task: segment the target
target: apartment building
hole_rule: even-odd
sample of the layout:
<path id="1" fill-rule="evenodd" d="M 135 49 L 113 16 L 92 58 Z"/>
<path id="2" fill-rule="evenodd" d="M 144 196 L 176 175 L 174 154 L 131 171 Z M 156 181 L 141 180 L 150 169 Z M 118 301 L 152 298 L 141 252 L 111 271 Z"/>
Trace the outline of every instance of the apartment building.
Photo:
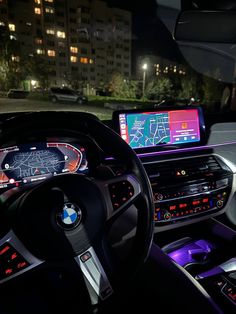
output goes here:
<path id="1" fill-rule="evenodd" d="M 131 13 L 127 11 L 116 8 L 109 7 L 105 2 L 98 0 L 0 0 L 0 25 L 4 25 L 8 26 L 10 32 L 10 36 L 15 39 L 20 43 L 20 48 L 19 55 L 11 56 L 17 60 L 24 58 L 33 58 L 37 56 L 45 60 L 47 63 L 51 73 L 50 84 L 59 86 L 68 85 L 78 85 L 78 87 L 83 87 L 87 86 L 95 88 L 100 88 L 106 85 L 115 71 L 123 74 L 125 78 L 129 78 L 131 73 Z"/>
<path id="2" fill-rule="evenodd" d="M 187 71 L 186 66 L 172 60 L 169 60 L 160 56 L 152 54 L 152 55 L 144 54 L 146 55 L 140 55 L 137 57 L 136 66 L 136 75 L 141 79 L 142 79 L 143 73 L 143 65 L 146 64 L 147 66 L 146 73 L 147 71 L 148 76 L 153 78 L 164 74 L 169 75 L 173 74 L 178 75 L 186 75 Z"/>

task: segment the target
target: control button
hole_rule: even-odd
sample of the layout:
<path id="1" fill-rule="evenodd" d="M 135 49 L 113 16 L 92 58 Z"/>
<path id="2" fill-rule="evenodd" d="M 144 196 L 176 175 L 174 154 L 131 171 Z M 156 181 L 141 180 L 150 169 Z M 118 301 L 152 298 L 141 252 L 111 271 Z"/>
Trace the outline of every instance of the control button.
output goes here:
<path id="1" fill-rule="evenodd" d="M 225 203 L 221 200 L 218 200 L 216 204 L 217 208 L 222 208 L 224 204 Z"/>
<path id="2" fill-rule="evenodd" d="M 81 261 L 84 263 L 90 259 L 91 257 L 91 253 L 89 252 L 84 253 L 82 256 L 80 256 Z"/>
<path id="3" fill-rule="evenodd" d="M 228 283 L 223 287 L 222 291 L 224 295 L 225 294 L 229 299 L 235 303 L 236 303 L 236 288 Z"/>
<path id="4" fill-rule="evenodd" d="M 109 185 L 109 189 L 111 197 L 112 204 L 114 209 L 116 210 L 117 209 L 124 204 L 130 199 L 134 196 L 134 189 L 132 185 L 129 181 L 125 180 L 120 181 L 116 182 L 115 182 Z"/>
<path id="5" fill-rule="evenodd" d="M 9 268 L 5 270 L 5 274 L 7 275 L 11 275 L 13 273 L 13 269 L 11 268 Z"/>
<path id="6" fill-rule="evenodd" d="M 167 211 L 164 215 L 164 219 L 166 220 L 170 220 L 171 218 L 171 214 L 168 212 Z"/>
<path id="7" fill-rule="evenodd" d="M 163 195 L 160 193 L 155 193 L 154 198 L 155 196 L 155 199 L 159 201 L 163 200 Z"/>
<path id="8" fill-rule="evenodd" d="M 219 279 L 214 282 L 214 283 L 217 287 L 221 289 L 224 285 L 225 285 L 226 281 L 222 279 Z"/>

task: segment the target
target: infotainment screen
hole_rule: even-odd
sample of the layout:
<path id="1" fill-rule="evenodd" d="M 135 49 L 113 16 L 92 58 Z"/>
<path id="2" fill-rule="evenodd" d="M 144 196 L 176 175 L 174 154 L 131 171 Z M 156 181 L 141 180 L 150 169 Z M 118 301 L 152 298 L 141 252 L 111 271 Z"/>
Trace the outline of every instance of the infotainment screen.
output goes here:
<path id="1" fill-rule="evenodd" d="M 188 144 L 199 142 L 201 141 L 201 125 L 200 112 L 198 108 L 188 109 L 165 110 L 151 111 L 136 111 L 118 112 L 114 116 L 118 123 L 118 131 L 121 136 L 133 149 L 140 148 L 169 145 Z"/>

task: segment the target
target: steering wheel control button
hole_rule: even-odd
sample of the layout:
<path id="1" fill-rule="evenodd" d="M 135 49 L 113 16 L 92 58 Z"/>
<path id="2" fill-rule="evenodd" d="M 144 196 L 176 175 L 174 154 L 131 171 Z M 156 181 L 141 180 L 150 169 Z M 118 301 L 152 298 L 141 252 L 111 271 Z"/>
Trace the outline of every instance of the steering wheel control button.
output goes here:
<path id="1" fill-rule="evenodd" d="M 84 254 L 80 256 L 81 261 L 84 263 L 90 259 L 91 257 L 91 253 L 89 252 L 88 252 L 84 253 Z"/>
<path id="2" fill-rule="evenodd" d="M 1 246 L 0 247 L 0 266 L 1 264 L 0 271 L 0 280 L 2 280 L 14 275 L 23 269 L 29 266 L 30 264 L 24 259 L 22 255 L 21 255 L 16 251 L 14 247 L 13 247 L 8 243 L 6 243 Z"/>
<path id="3" fill-rule="evenodd" d="M 114 210 L 119 208 L 134 196 L 134 189 L 132 185 L 129 181 L 125 180 L 123 180 L 121 181 L 115 182 L 109 185 L 109 190 L 111 197 L 111 199 Z"/>
<path id="4" fill-rule="evenodd" d="M 72 229 L 79 225 L 80 221 L 81 223 L 82 216 L 82 212 L 80 208 L 74 204 L 69 202 L 68 202 L 64 204 L 62 211 L 60 211 L 57 215 L 57 221 L 58 223 L 62 228 L 67 230 Z"/>

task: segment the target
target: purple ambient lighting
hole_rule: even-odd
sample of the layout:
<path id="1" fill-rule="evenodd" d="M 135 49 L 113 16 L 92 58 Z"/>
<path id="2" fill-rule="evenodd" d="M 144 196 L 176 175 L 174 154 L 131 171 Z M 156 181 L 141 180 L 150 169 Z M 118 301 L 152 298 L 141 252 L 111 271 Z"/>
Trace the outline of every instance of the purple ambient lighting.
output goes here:
<path id="1" fill-rule="evenodd" d="M 205 261 L 208 255 L 212 250 L 214 247 L 212 244 L 205 240 L 197 240 L 199 241 L 192 242 L 188 244 L 187 244 L 180 248 L 169 253 L 168 254 L 169 257 L 173 259 L 176 263 L 183 267 L 187 266 L 187 265 L 201 262 Z"/>
<path id="2" fill-rule="evenodd" d="M 197 146 L 193 147 L 183 148 L 168 150 L 151 152 L 141 153 L 136 152 L 137 156 L 141 158 L 144 157 L 152 157 L 162 155 L 166 155 L 178 153 L 184 153 L 194 151 L 204 150 L 211 149 L 211 148 L 223 146 L 236 144 L 236 141 L 231 141 L 233 142 L 227 142 L 219 144 L 214 144 L 201 146 Z M 115 158 L 111 157 L 107 157 L 106 160 L 112 160 Z"/>
<path id="3" fill-rule="evenodd" d="M 236 144 L 236 141 L 232 141 L 234 142 L 227 142 L 220 144 L 213 144 L 209 145 L 199 146 L 184 148 L 175 149 L 163 151 L 142 153 L 137 153 L 138 157 L 150 157 L 158 155 L 164 155 L 176 153 L 186 152 L 202 150 L 209 149 L 216 147 L 228 145 Z"/>

